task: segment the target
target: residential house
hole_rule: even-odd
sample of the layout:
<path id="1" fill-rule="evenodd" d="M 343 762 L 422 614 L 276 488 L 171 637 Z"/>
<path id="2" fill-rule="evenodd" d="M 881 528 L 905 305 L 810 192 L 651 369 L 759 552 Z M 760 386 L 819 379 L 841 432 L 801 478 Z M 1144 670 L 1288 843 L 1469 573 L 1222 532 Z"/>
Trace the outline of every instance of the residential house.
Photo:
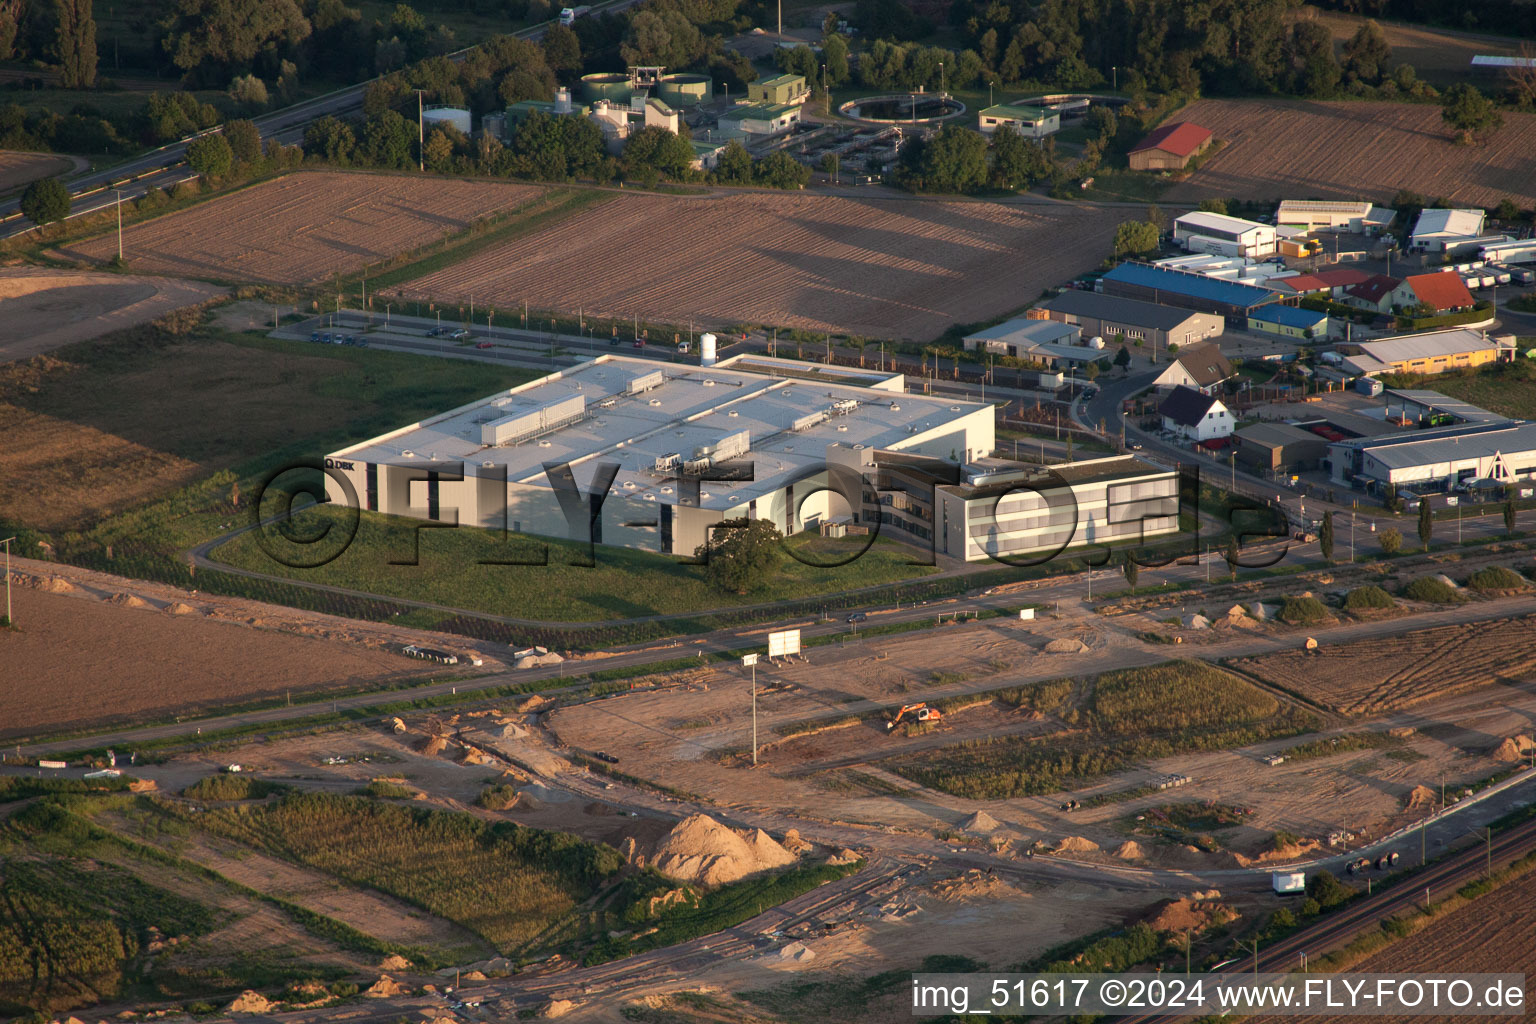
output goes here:
<path id="1" fill-rule="evenodd" d="M 1199 444 L 1226 438 L 1232 434 L 1234 421 L 1230 412 L 1218 398 L 1184 386 L 1178 386 L 1165 398 L 1159 408 L 1163 429 Z"/>

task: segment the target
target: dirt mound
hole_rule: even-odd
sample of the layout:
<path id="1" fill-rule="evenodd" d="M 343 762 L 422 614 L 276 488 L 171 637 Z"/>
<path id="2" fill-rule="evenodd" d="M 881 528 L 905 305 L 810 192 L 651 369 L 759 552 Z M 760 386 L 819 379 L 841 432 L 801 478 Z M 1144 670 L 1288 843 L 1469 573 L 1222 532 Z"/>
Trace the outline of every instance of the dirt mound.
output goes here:
<path id="1" fill-rule="evenodd" d="M 411 963 L 403 957 L 398 954 L 392 954 L 384 959 L 379 965 L 380 971 L 404 971 L 411 969 Z"/>
<path id="2" fill-rule="evenodd" d="M 551 1000 L 538 1010 L 538 1016 L 548 1018 L 560 1017 L 576 1009 L 577 1004 L 569 999 L 556 998 Z"/>
<path id="3" fill-rule="evenodd" d="M 428 756 L 435 756 L 442 753 L 447 747 L 448 743 L 447 739 L 441 736 L 434 736 L 428 738 L 421 744 L 420 749 L 422 753 Z"/>
<path id="4" fill-rule="evenodd" d="M 981 811 L 973 815 L 960 826 L 963 831 L 979 833 L 991 833 L 1000 828 L 1001 824 L 987 812 Z"/>
<path id="5" fill-rule="evenodd" d="M 110 603 L 124 607 L 133 608 L 143 608 L 152 607 L 148 602 L 134 595 L 125 593 L 116 593 L 107 598 Z"/>
<path id="6" fill-rule="evenodd" d="M 493 763 L 493 759 L 477 748 L 471 747 L 466 747 L 461 762 L 466 765 L 483 765 Z"/>
<path id="7" fill-rule="evenodd" d="M 803 963 L 814 959 L 816 955 L 813 951 L 800 942 L 792 942 L 787 944 L 779 950 L 778 957 L 782 960 Z"/>
<path id="8" fill-rule="evenodd" d="M 588 815 L 593 816 L 611 816 L 617 813 L 613 807 L 605 803 L 598 801 L 593 801 L 586 804 L 583 811 Z"/>
<path id="9" fill-rule="evenodd" d="M 1388 730 L 1389 737 L 1397 739 L 1406 739 L 1412 737 L 1418 731 L 1413 727 L 1396 727 Z"/>
<path id="10" fill-rule="evenodd" d="M 52 577 L 41 585 L 41 589 L 45 590 L 52 593 L 68 593 L 75 592 L 78 588 L 62 578 Z"/>
<path id="11" fill-rule="evenodd" d="M 1115 849 L 1113 855 L 1119 859 L 1130 860 L 1139 859 L 1144 856 L 1143 851 L 1138 843 L 1133 840 L 1128 840 Z"/>
<path id="12" fill-rule="evenodd" d="M 504 725 L 494 734 L 503 739 L 517 739 L 525 737 L 528 734 L 526 729 L 517 724 L 508 722 Z"/>
<path id="13" fill-rule="evenodd" d="M 1506 763 L 1520 762 L 1536 743 L 1531 737 L 1521 734 L 1506 739 L 1495 748 L 1491 755 L 1495 760 Z"/>
<path id="14" fill-rule="evenodd" d="M 826 863 L 830 865 L 840 865 L 853 863 L 859 859 L 859 854 L 854 850 L 847 848 L 843 848 L 827 859 Z"/>
<path id="15" fill-rule="evenodd" d="M 488 976 L 483 972 L 479 970 L 471 970 L 461 975 L 462 980 L 473 981 L 485 981 L 489 980 Z"/>
<path id="16" fill-rule="evenodd" d="M 233 1013 L 265 1014 L 270 1012 L 274 1004 L 259 993 L 252 990 L 246 990 L 227 1006 L 226 1012 Z"/>
<path id="17" fill-rule="evenodd" d="M 1181 616 L 1181 623 L 1184 629 L 1189 629 L 1201 630 L 1209 628 L 1211 624 L 1209 619 L 1203 615 L 1192 613 Z"/>
<path id="18" fill-rule="evenodd" d="M 1215 902 L 1199 901 L 1192 898 L 1181 898 L 1167 901 L 1152 912 L 1145 921 L 1156 931 L 1178 933 L 1192 932 L 1197 933 L 1209 927 L 1235 919 L 1237 915 L 1231 908 Z"/>
<path id="19" fill-rule="evenodd" d="M 796 858 L 760 829 L 745 836 L 705 815 L 695 814 L 685 819 L 672 829 L 656 846 L 650 864 L 662 873 L 676 879 L 713 886 L 735 881 L 753 874 L 792 864 Z"/>
<path id="20" fill-rule="evenodd" d="M 534 796 L 526 789 L 517 793 L 509 805 L 509 809 L 513 808 L 528 811 L 535 811 L 543 808 L 546 804 Z"/>
<path id="21" fill-rule="evenodd" d="M 526 714 L 538 710 L 551 702 L 550 698 L 540 695 L 532 695 L 521 701 L 516 706 L 516 710 L 520 713 Z"/>
<path id="22" fill-rule="evenodd" d="M 363 992 L 364 996 L 370 998 L 388 998 L 402 994 L 406 989 L 395 981 L 387 974 L 383 974 L 376 982 Z"/>
<path id="23" fill-rule="evenodd" d="M 185 603 L 179 601 L 175 601 L 166 605 L 162 610 L 173 615 L 180 615 L 197 614 L 197 609 Z"/>
<path id="24" fill-rule="evenodd" d="M 129 791 L 134 793 L 149 792 L 157 790 L 157 782 L 153 779 L 140 779 L 136 778 L 131 780 L 128 784 Z"/>
<path id="25" fill-rule="evenodd" d="M 1084 837 L 1078 836 L 1069 836 L 1058 842 L 1052 852 L 1059 853 L 1077 853 L 1096 852 L 1100 850 L 1099 845 Z"/>
<path id="26" fill-rule="evenodd" d="M 1405 810 L 1413 811 L 1422 810 L 1432 807 L 1437 799 L 1435 791 L 1423 785 L 1417 785 L 1403 798 Z"/>
<path id="27" fill-rule="evenodd" d="M 1087 644 L 1077 638 L 1059 638 L 1046 643 L 1043 649 L 1044 653 L 1083 653 L 1089 650 Z"/>
<path id="28" fill-rule="evenodd" d="M 797 856 L 808 852 L 813 849 L 813 845 L 801 837 L 797 829 L 788 829 L 785 834 L 780 844 L 787 850 Z"/>

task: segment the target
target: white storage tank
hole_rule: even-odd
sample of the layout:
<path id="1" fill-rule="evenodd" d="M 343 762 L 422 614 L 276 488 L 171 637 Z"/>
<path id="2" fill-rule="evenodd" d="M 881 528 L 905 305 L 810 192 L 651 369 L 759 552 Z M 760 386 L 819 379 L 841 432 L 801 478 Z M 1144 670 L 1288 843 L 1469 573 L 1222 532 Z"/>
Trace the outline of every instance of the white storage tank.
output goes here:
<path id="1" fill-rule="evenodd" d="M 1102 350 L 1105 346 L 1105 342 L 1103 336 L 1093 336 L 1087 340 L 1087 347 L 1097 350 Z"/>
<path id="2" fill-rule="evenodd" d="M 701 366 L 710 366 L 715 364 L 717 357 L 717 337 L 712 333 L 705 333 L 700 338 L 700 356 Z"/>
<path id="3" fill-rule="evenodd" d="M 466 136 L 470 136 L 472 129 L 472 117 L 470 111 L 461 108 L 447 107 L 437 107 L 424 110 L 422 116 L 425 125 L 449 125 Z"/>

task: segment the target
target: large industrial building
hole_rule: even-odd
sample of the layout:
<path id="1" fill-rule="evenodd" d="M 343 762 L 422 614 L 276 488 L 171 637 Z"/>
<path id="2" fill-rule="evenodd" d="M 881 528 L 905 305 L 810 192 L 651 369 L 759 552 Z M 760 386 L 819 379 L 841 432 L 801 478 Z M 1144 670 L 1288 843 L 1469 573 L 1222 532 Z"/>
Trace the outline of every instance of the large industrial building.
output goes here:
<path id="1" fill-rule="evenodd" d="M 994 409 L 989 405 L 905 393 L 903 375 L 808 364 L 753 355 L 703 367 L 605 355 L 333 453 L 327 459 L 327 497 L 371 511 L 556 537 L 598 542 L 691 556 L 715 523 L 734 518 L 768 519 L 788 535 L 852 512 L 858 497 L 829 489 L 828 466 L 876 449 L 961 465 L 989 455 L 994 445 Z M 588 497 L 594 490 L 607 496 L 599 505 Z"/>
<path id="2" fill-rule="evenodd" d="M 1116 456 L 1049 467 L 1021 468 L 998 460 L 967 468 L 962 477 L 937 460 L 869 449 L 852 453 L 864 478 L 877 480 L 878 495 L 868 493 L 862 519 L 894 528 L 891 537 L 905 536 L 941 555 L 965 561 L 1026 559 L 1066 548 L 1095 543 L 1138 541 L 1178 532 L 1179 473 L 1134 456 Z"/>
<path id="3" fill-rule="evenodd" d="M 1330 443 L 1328 455 L 1332 480 L 1380 493 L 1387 487 L 1425 485 L 1431 490 L 1470 485 L 1475 481 L 1492 481 L 1505 484 L 1528 483 L 1536 479 L 1536 422 L 1504 421 L 1465 423 Z"/>
<path id="4" fill-rule="evenodd" d="M 1129 343 L 1142 342 L 1148 344 L 1152 351 L 1165 350 L 1170 342 L 1184 347 L 1221 334 L 1225 325 L 1220 316 L 1112 295 L 1073 289 L 1041 303 L 1038 309 L 1046 312 L 1052 320 L 1079 327 L 1086 336 L 1113 340 L 1122 337 Z"/>
<path id="5" fill-rule="evenodd" d="M 1423 210 L 1416 221 L 1410 236 L 1410 247 L 1421 251 L 1445 251 L 1456 247 L 1461 243 L 1478 238 L 1482 232 L 1486 215 L 1481 209 L 1456 209 L 1432 208 Z"/>
<path id="6" fill-rule="evenodd" d="M 1322 230 L 1343 231 L 1359 233 L 1387 229 L 1395 216 L 1395 211 L 1389 208 L 1375 207 L 1372 203 L 1364 201 L 1287 200 L 1280 202 L 1276 216 L 1276 224 L 1283 227 L 1297 228 L 1307 232 Z"/>
<path id="7" fill-rule="evenodd" d="M 1204 312 L 1224 317 L 1230 326 L 1246 328 L 1248 317 L 1254 309 L 1278 300 L 1279 294 L 1272 289 L 1213 278 L 1202 274 L 1125 261 L 1101 278 L 1103 292 L 1108 295 L 1124 297 Z"/>
<path id="8" fill-rule="evenodd" d="M 1096 362 L 1106 357 L 1103 342 L 1083 344 L 1080 327 L 1051 319 L 1025 317 L 1012 319 L 966 336 L 961 340 L 966 351 L 980 351 L 1037 362 L 1048 369 L 1071 369 L 1089 362 Z"/>
<path id="9" fill-rule="evenodd" d="M 1190 252 L 1205 252 L 1256 260 L 1261 260 L 1274 255 L 1276 251 L 1276 231 L 1273 226 L 1216 213 L 1196 211 L 1181 216 L 1174 221 L 1174 239 Z"/>

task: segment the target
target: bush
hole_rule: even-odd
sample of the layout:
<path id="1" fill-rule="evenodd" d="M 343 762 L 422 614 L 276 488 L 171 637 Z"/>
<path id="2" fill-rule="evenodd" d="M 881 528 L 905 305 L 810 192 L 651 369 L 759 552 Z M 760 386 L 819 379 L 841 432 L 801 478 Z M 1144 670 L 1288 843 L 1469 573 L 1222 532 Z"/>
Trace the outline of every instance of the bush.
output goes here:
<path id="1" fill-rule="evenodd" d="M 1500 566 L 1490 566 L 1474 573 L 1467 579 L 1467 585 L 1479 591 L 1495 591 L 1524 589 L 1527 585 L 1523 577 L 1510 569 Z"/>
<path id="2" fill-rule="evenodd" d="M 188 798 L 211 801 L 230 801 L 260 799 L 287 788 L 277 784 L 241 775 L 222 774 L 207 777 L 184 789 L 182 795 Z"/>
<path id="3" fill-rule="evenodd" d="M 1354 589 L 1349 592 L 1345 600 L 1344 606 L 1346 610 L 1355 611 L 1367 609 L 1385 609 L 1394 607 L 1395 603 L 1391 596 L 1383 589 L 1374 585 L 1366 585 Z"/>
<path id="4" fill-rule="evenodd" d="M 1413 600 L 1438 604 L 1452 604 L 1460 602 L 1464 599 L 1449 585 L 1443 581 L 1432 577 L 1424 577 L 1412 581 L 1403 588 L 1403 595 Z"/>
<path id="5" fill-rule="evenodd" d="M 1306 892 L 1310 898 L 1317 901 L 1318 905 L 1323 909 L 1338 905 L 1355 895 L 1355 891 L 1342 883 L 1331 873 L 1325 870 L 1318 873 L 1307 881 Z"/>
<path id="6" fill-rule="evenodd" d="M 495 811 L 503 811 L 509 809 L 513 804 L 517 795 L 517 791 L 513 786 L 505 784 L 486 786 L 476 799 L 475 803 L 483 808 Z"/>
<path id="7" fill-rule="evenodd" d="M 364 795 L 375 798 L 406 799 L 415 799 L 416 791 L 405 785 L 394 781 L 375 779 L 361 790 Z"/>
<path id="8" fill-rule="evenodd" d="M 1397 554 L 1402 545 L 1402 535 L 1400 531 L 1394 528 L 1389 528 L 1381 533 L 1379 544 L 1384 554 L 1391 556 Z"/>
<path id="9" fill-rule="evenodd" d="M 1289 597 L 1284 598 L 1283 606 L 1278 618 L 1289 624 L 1298 625 L 1315 623 L 1328 618 L 1328 609 L 1314 597 Z"/>

